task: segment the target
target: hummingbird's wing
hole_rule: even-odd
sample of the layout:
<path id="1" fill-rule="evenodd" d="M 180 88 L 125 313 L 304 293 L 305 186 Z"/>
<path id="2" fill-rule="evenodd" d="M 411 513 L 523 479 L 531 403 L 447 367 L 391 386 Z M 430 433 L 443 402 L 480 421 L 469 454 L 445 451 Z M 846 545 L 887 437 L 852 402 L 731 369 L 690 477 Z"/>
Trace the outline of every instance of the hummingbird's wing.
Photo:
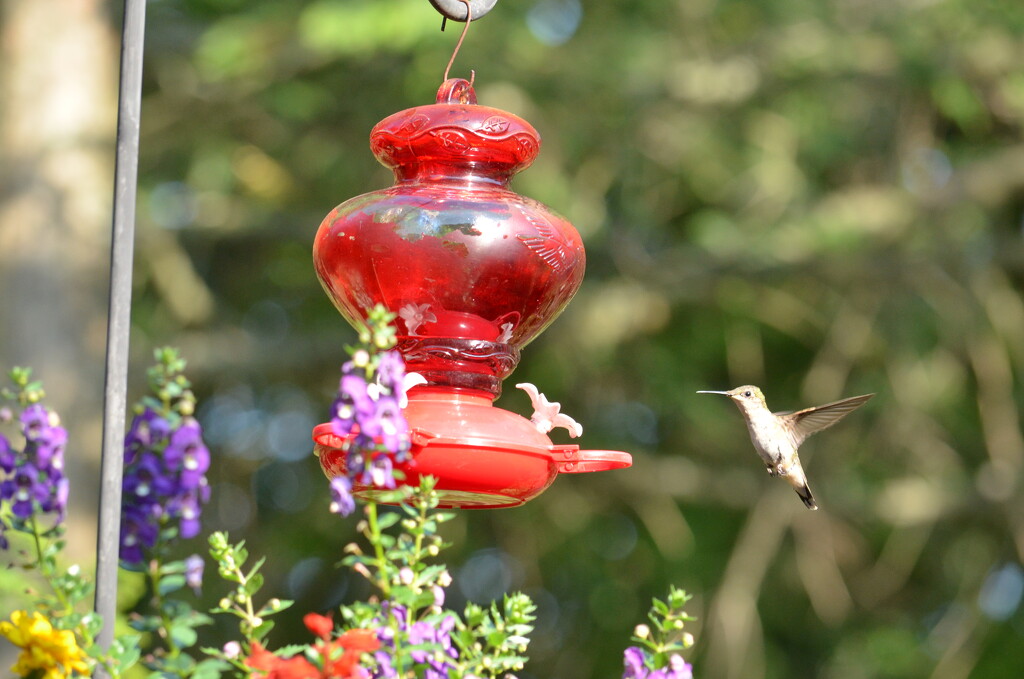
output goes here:
<path id="1" fill-rule="evenodd" d="M 867 394 L 844 399 L 836 402 L 792 412 L 785 412 L 775 413 L 778 417 L 782 418 L 791 425 L 795 443 L 798 447 L 807 437 L 832 425 L 873 397 L 875 394 Z"/>

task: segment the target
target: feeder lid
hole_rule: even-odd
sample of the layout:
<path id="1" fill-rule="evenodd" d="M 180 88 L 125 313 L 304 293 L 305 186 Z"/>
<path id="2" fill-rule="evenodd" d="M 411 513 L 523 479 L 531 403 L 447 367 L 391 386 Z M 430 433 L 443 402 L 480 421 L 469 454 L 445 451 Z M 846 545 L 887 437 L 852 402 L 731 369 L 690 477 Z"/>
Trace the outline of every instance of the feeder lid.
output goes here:
<path id="1" fill-rule="evenodd" d="M 514 114 L 495 108 L 479 105 L 472 84 L 465 80 L 453 78 L 444 82 L 438 92 L 435 104 L 407 109 L 391 115 L 378 123 L 370 132 L 370 149 L 381 163 L 394 170 L 399 179 L 415 175 L 422 176 L 424 167 L 440 172 L 450 172 L 451 167 L 473 167 L 481 170 L 480 176 L 489 175 L 507 178 L 530 165 L 537 156 L 540 146 L 540 135 L 532 125 Z"/>

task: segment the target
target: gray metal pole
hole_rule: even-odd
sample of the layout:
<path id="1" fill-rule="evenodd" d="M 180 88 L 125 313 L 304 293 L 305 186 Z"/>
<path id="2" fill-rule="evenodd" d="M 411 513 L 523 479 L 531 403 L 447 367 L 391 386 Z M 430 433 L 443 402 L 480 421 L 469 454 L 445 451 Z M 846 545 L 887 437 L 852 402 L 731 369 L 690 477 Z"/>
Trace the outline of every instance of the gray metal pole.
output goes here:
<path id="1" fill-rule="evenodd" d="M 106 647 L 112 642 L 116 609 L 122 480 L 132 280 L 143 53 L 145 21 L 145 0 L 126 0 L 122 35 L 116 160 L 112 231 L 110 287 L 104 396 L 104 412 L 97 550 L 95 610 L 104 619 L 104 626 L 98 638 L 100 645 Z"/>

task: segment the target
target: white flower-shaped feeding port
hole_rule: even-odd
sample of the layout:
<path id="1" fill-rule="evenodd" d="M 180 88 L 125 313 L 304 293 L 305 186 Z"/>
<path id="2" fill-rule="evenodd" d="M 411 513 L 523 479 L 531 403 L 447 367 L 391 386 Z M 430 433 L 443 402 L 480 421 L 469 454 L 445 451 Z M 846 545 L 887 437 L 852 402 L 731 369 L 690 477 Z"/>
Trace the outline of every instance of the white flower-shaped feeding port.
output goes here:
<path id="1" fill-rule="evenodd" d="M 546 434 L 556 427 L 566 428 L 571 438 L 582 436 L 583 429 L 581 425 L 569 416 L 560 412 L 560 402 L 550 402 L 544 394 L 540 393 L 536 386 L 530 383 L 520 383 L 515 386 L 529 394 L 534 411 L 530 419 L 540 433 Z"/>
<path id="2" fill-rule="evenodd" d="M 437 321 L 436 317 L 430 310 L 431 304 L 422 304 L 408 303 L 399 309 L 398 314 L 404 321 L 409 335 L 416 335 L 420 325 L 427 323 L 433 323 Z"/>

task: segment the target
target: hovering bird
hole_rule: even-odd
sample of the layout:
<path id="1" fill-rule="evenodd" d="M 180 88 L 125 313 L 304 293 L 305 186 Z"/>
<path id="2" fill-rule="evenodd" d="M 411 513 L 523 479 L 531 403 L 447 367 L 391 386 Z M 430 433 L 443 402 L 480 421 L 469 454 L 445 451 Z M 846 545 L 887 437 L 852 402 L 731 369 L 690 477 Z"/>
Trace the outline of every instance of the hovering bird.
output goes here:
<path id="1" fill-rule="evenodd" d="M 781 476 L 790 483 L 806 506 L 815 511 L 818 507 L 810 490 L 798 456 L 798 448 L 809 436 L 834 424 L 871 398 L 874 394 L 861 395 L 819 406 L 796 411 L 771 412 L 767 407 L 763 393 L 757 386 L 747 385 L 727 391 L 698 391 L 697 393 L 721 394 L 731 398 L 743 414 L 754 447 L 766 465 L 769 476 Z"/>

